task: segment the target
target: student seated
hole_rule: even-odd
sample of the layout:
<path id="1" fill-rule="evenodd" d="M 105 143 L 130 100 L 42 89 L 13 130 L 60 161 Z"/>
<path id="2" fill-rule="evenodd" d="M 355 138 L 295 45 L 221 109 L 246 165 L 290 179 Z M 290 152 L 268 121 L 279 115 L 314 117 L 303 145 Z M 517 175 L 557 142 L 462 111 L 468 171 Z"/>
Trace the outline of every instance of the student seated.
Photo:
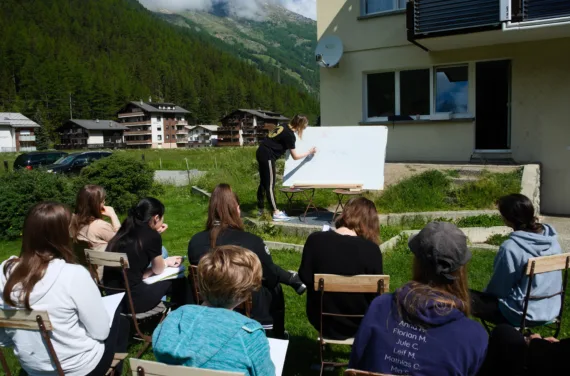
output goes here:
<path id="1" fill-rule="evenodd" d="M 314 274 L 334 274 L 350 276 L 362 274 L 383 274 L 382 254 L 379 248 L 379 223 L 377 210 L 373 202 L 365 198 L 356 198 L 349 201 L 335 223 L 336 231 L 315 232 L 309 236 L 304 246 L 299 273 L 301 279 L 309 288 L 307 295 L 306 313 L 310 322 L 317 331 L 320 329 L 321 317 L 321 293 L 314 290 Z M 324 312 L 335 313 L 361 315 L 365 313 L 376 294 L 334 293 L 325 293 L 322 304 Z M 362 318 L 355 318 L 324 316 L 323 321 L 323 335 L 329 339 L 343 340 L 355 336 Z"/>
<path id="2" fill-rule="evenodd" d="M 429 224 L 416 236 L 410 239 L 409 246 L 414 255 L 412 280 L 391 294 L 384 294 L 373 301 L 361 324 L 355 339 L 348 368 L 380 373 L 415 375 L 476 375 L 484 360 L 487 347 L 487 333 L 480 324 L 469 319 L 470 309 L 466 266 L 471 257 L 466 237 L 454 224 L 434 222 Z"/>
<path id="3" fill-rule="evenodd" d="M 506 241 L 501 245 L 494 261 L 494 270 L 491 278 L 484 292 L 471 291 L 473 314 L 483 320 L 498 324 L 503 323 L 517 326 L 521 326 L 524 299 L 527 291 L 529 279 L 525 272 L 529 258 L 561 254 L 561 248 L 557 239 L 557 233 L 551 226 L 538 223 L 532 203 L 526 196 L 519 194 L 512 194 L 499 199 L 498 208 L 506 225 L 514 230 Z M 526 318 L 528 326 L 537 326 L 548 322 L 556 318 L 560 311 L 561 299 L 560 294 L 549 298 L 538 300 L 530 300 Z M 562 286 L 562 275 L 560 271 L 534 275 L 531 291 L 532 296 L 548 296 L 558 293 Z"/>
<path id="4" fill-rule="evenodd" d="M 490 337 L 487 355 L 484 365 L 478 376 L 518 376 L 523 375 L 527 376 L 560 375 L 568 374 L 569 367 L 567 360 L 570 355 L 570 338 L 560 340 L 551 337 L 543 339 L 538 333 L 526 337 L 513 327 L 507 324 L 500 324 L 495 327 Z"/>
<path id="5" fill-rule="evenodd" d="M 109 206 L 105 206 L 106 193 L 103 187 L 96 185 L 85 185 L 79 192 L 76 199 L 75 213 L 71 221 L 70 232 L 74 242 L 82 241 L 89 244 L 89 248 L 94 249 L 103 246 L 103 249 L 115 235 L 121 226 L 120 222 L 113 208 Z M 104 215 L 110 219 L 111 223 L 103 220 Z"/>
<path id="6" fill-rule="evenodd" d="M 281 288 L 280 283 L 286 284 L 295 289 L 298 294 L 302 294 L 307 289 L 296 273 L 287 272 L 274 263 L 268 249 L 261 238 L 245 231 L 240 215 L 239 199 L 228 184 L 219 184 L 213 191 L 209 202 L 208 217 L 205 231 L 198 233 L 191 238 L 188 247 L 188 256 L 190 264 L 197 265 L 202 257 L 211 249 L 223 245 L 237 245 L 250 250 L 258 256 L 261 262 L 263 273 L 262 288 L 253 294 L 253 300 L 252 317 L 268 328 L 272 328 L 272 336 L 279 337 L 285 336 L 284 326 L 285 314 L 284 296 Z"/>
<path id="7" fill-rule="evenodd" d="M 60 203 L 44 202 L 34 206 L 27 216 L 24 224 L 21 253 L 19 257 L 12 257 L 0 265 L 0 286 L 1 294 L 0 303 L 3 309 L 21 309 L 47 311 L 53 327 L 50 337 L 54 349 L 66 375 L 76 376 L 90 375 L 97 376 L 104 375 L 111 365 L 115 352 L 123 353 L 127 351 L 129 332 L 128 320 L 116 313 L 111 324 L 99 291 L 87 270 L 82 266 L 76 264 L 69 236 L 69 225 L 72 214 Z M 0 328 L 0 346 L 14 348 L 14 352 L 24 370 L 30 375 L 57 375 L 56 370 L 39 331 L 19 329 L 8 329 Z"/>
<path id="8" fill-rule="evenodd" d="M 129 261 L 129 267 L 127 275 L 136 313 L 146 312 L 159 304 L 163 296 L 170 295 L 172 303 L 176 306 L 192 303 L 193 298 L 190 286 L 186 278 L 169 279 L 151 284 L 146 284 L 143 280 L 154 275 L 162 273 L 166 267 L 179 267 L 182 261 L 182 257 L 174 257 L 162 258 L 162 239 L 159 231 L 163 230 L 165 207 L 160 201 L 154 198 L 144 198 L 135 207 L 130 210 L 128 215 L 117 234 L 109 243 L 107 248 L 108 252 L 126 253 Z M 105 286 L 123 288 L 124 282 L 121 271 L 117 268 L 104 267 L 104 276 Z M 123 303 L 123 310 L 128 313 L 128 305 Z"/>
<path id="9" fill-rule="evenodd" d="M 198 266 L 200 290 L 205 301 L 202 306 L 192 305 L 183 306 L 169 315 L 156 329 L 153 334 L 153 350 L 157 361 L 172 365 L 181 365 L 194 367 L 243 373 L 249 376 L 268 376 L 275 375 L 275 368 L 270 357 L 269 344 L 261 324 L 232 310 L 248 299 L 251 293 L 261 287 L 262 275 L 262 267 L 258 257 L 252 252 L 241 247 L 231 245 L 218 247 L 202 257 Z"/>

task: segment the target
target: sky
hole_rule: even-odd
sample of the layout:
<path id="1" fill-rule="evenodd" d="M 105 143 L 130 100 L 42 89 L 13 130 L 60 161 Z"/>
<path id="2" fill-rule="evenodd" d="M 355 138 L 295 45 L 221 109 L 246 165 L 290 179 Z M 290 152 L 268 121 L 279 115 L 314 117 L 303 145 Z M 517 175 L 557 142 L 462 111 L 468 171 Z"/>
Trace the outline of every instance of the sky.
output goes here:
<path id="1" fill-rule="evenodd" d="M 173 11 L 177 11 L 189 9 L 198 10 L 209 10 L 215 3 L 230 3 L 232 9 L 237 16 L 254 19 L 258 19 L 263 18 L 264 14 L 260 5 L 269 2 L 275 2 L 280 4 L 291 11 L 312 19 L 316 20 L 316 0 L 139 0 L 145 7 L 152 10 L 163 9 L 167 9 Z"/>

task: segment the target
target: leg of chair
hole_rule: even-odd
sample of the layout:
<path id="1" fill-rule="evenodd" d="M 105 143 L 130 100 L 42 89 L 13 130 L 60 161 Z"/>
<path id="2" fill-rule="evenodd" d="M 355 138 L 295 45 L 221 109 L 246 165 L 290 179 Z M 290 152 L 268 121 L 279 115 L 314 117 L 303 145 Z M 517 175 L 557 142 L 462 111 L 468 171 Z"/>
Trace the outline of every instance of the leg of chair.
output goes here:
<path id="1" fill-rule="evenodd" d="M 310 208 L 314 208 L 318 216 L 318 209 L 314 203 L 314 201 L 313 203 L 315 193 L 315 189 L 313 188 L 314 189 L 310 189 L 310 193 L 307 191 L 303 191 L 308 193 L 304 195 L 307 198 L 308 202 L 306 209 L 304 213 L 304 217 L 303 221 L 306 222 L 306 216 Z"/>
<path id="2" fill-rule="evenodd" d="M 7 376 L 12 376 L 12 375 L 9 368 L 2 349 L 0 349 L 0 363 L 6 375 Z"/>
<path id="3" fill-rule="evenodd" d="M 336 217 L 339 213 L 338 209 L 341 208 L 339 209 L 343 210 L 343 205 L 342 201 L 343 199 L 343 195 L 339 193 L 337 193 L 337 199 L 338 201 L 336 209 L 335 207 L 335 212 L 334 212 L 332 221 L 333 223 Z"/>

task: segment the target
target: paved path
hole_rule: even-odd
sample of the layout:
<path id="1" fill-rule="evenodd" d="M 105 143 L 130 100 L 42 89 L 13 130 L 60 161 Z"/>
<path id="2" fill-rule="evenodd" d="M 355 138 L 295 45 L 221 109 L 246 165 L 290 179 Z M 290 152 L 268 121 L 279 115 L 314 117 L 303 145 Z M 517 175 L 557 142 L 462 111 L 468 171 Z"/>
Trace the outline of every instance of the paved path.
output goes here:
<path id="1" fill-rule="evenodd" d="M 184 170 L 180 171 L 180 170 L 175 171 L 157 170 L 154 177 L 155 181 L 165 184 L 172 184 L 178 186 L 184 186 L 189 185 L 191 179 L 201 176 L 206 173 L 196 170 L 191 170 L 188 172 Z"/>
<path id="2" fill-rule="evenodd" d="M 558 237 L 562 248 L 564 252 L 570 252 L 570 218 L 566 217 L 561 217 L 541 216 L 541 222 L 552 225 L 558 233 Z"/>

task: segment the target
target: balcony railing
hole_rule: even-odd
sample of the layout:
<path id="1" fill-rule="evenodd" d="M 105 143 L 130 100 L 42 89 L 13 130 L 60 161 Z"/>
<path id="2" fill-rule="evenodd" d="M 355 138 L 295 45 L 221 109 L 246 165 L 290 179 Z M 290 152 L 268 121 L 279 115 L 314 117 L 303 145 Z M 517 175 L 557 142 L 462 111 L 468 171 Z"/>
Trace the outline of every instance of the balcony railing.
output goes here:
<path id="1" fill-rule="evenodd" d="M 19 150 L 21 152 L 27 152 L 36 151 L 36 146 L 31 146 L 29 147 L 20 147 Z"/>
<path id="2" fill-rule="evenodd" d="M 176 123 L 176 125 L 185 126 L 189 125 L 187 124 L 189 123 L 185 120 L 178 120 Z"/>
<path id="3" fill-rule="evenodd" d="M 176 133 L 178 135 L 188 135 L 189 133 L 189 131 L 187 130 L 177 130 Z"/>
<path id="4" fill-rule="evenodd" d="M 133 131 L 125 131 L 124 134 L 125 137 L 131 136 L 142 135 L 152 135 L 152 131 L 150 130 L 135 130 Z"/>
<path id="5" fill-rule="evenodd" d="M 34 135 L 23 135 L 25 136 L 20 135 L 19 137 L 19 141 L 23 142 L 24 141 L 36 141 L 36 136 Z"/>
<path id="6" fill-rule="evenodd" d="M 407 8 L 407 20 L 408 36 L 410 40 L 446 36 L 501 29 L 504 23 L 533 21 L 570 16 L 570 1 L 566 0 L 416 0 L 408 2 Z"/>
<path id="7" fill-rule="evenodd" d="M 120 113 L 118 114 L 118 118 L 134 117 L 137 116 L 144 116 L 144 113 L 142 112 L 128 112 L 126 113 Z"/>
<path id="8" fill-rule="evenodd" d="M 151 139 L 148 139 L 144 140 L 125 140 L 125 143 L 128 145 L 139 145 L 152 144 L 152 140 Z"/>
<path id="9" fill-rule="evenodd" d="M 126 126 L 134 126 L 147 125 L 151 125 L 151 121 L 150 119 L 148 120 L 138 121 L 132 122 L 128 122 L 120 123 L 121 125 Z"/>

